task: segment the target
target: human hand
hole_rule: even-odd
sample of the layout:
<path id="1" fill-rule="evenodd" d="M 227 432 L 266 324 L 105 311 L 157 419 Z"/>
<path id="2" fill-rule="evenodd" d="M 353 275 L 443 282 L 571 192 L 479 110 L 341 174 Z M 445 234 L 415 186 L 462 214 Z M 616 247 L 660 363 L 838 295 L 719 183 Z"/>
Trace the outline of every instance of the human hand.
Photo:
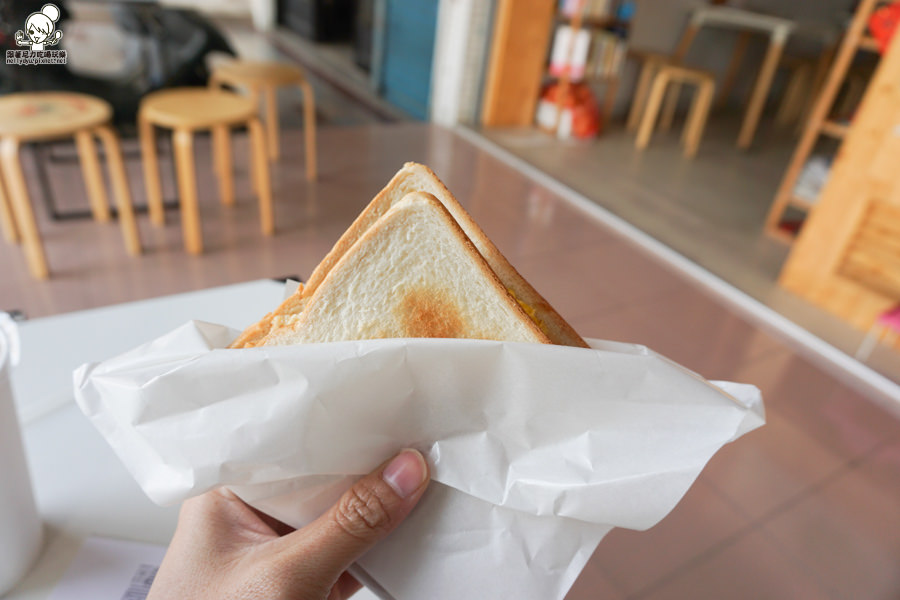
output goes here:
<path id="1" fill-rule="evenodd" d="M 148 600 L 344 600 L 357 591 L 361 585 L 345 571 L 358 558 L 402 522 L 422 496 L 429 480 L 428 468 L 422 455 L 414 450 L 405 450 L 355 483 L 330 510 L 306 527 L 295 530 L 251 508 L 230 491 L 221 488 L 188 500 L 183 504 L 175 534 L 149 593 Z"/>

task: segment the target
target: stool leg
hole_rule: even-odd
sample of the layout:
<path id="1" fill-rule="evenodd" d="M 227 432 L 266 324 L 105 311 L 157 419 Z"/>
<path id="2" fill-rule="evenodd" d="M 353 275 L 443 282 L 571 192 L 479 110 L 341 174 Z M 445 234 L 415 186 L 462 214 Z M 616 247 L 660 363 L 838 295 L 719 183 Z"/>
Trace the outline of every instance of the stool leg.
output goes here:
<path id="1" fill-rule="evenodd" d="M 280 154 L 279 141 L 279 122 L 276 90 L 274 86 L 266 86 L 263 91 L 264 101 L 266 109 L 266 118 L 265 118 L 267 130 L 268 155 L 270 160 L 277 160 Z"/>
<path id="2" fill-rule="evenodd" d="M 234 193 L 234 187 L 232 167 L 232 158 L 229 128 L 224 125 L 220 125 L 213 128 L 213 154 L 215 170 L 219 181 L 221 201 L 223 205 L 229 206 L 234 205 L 235 200 Z"/>
<path id="3" fill-rule="evenodd" d="M 635 143 L 637 149 L 642 150 L 646 148 L 649 143 L 652 133 L 665 93 L 668 81 L 668 76 L 664 73 L 658 73 L 654 79 L 647 105 L 644 110 Z"/>
<path id="4" fill-rule="evenodd" d="M 162 197 L 154 129 L 153 124 L 139 116 L 138 120 L 143 169 L 150 221 L 155 225 L 162 226 L 165 222 L 165 215 Z"/>
<path id="5" fill-rule="evenodd" d="M 681 84 L 677 82 L 673 82 L 669 87 L 665 98 L 665 102 L 659 124 L 660 131 L 667 131 L 671 130 L 681 90 Z"/>
<path id="6" fill-rule="evenodd" d="M 257 185 L 257 191 L 260 209 L 261 228 L 264 235 L 272 235 L 274 231 L 272 200 L 265 140 L 261 123 L 255 118 L 247 122 L 250 136 L 252 169 L 256 173 Z"/>
<path id="7" fill-rule="evenodd" d="M 108 222 L 110 218 L 109 206 L 104 183 L 96 151 L 94 138 L 88 130 L 82 130 L 75 133 L 75 138 L 81 166 L 94 220 L 100 222 Z"/>
<path id="8" fill-rule="evenodd" d="M 653 61 L 648 59 L 644 61 L 639 77 L 630 109 L 627 119 L 626 126 L 626 131 L 634 131 L 637 127 L 640 121 L 641 116 L 652 82 L 654 67 Z"/>
<path id="9" fill-rule="evenodd" d="M 715 85 L 712 81 L 704 81 L 697 88 L 685 129 L 683 140 L 685 156 L 691 158 L 696 155 L 714 97 Z"/>
<path id="10" fill-rule="evenodd" d="M 127 252 L 131 255 L 136 256 L 141 254 L 141 243 L 132 204 L 132 198 L 123 161 L 118 137 L 111 127 L 104 125 L 94 130 L 104 146 L 118 213 L 118 216 Z"/>
<path id="11" fill-rule="evenodd" d="M 225 84 L 219 78 L 216 74 L 215 69 L 208 79 L 208 87 L 212 90 L 223 89 Z"/>
<path id="12" fill-rule="evenodd" d="M 30 271 L 35 278 L 43 280 L 49 278 L 49 273 L 43 247 L 33 212 L 19 158 L 19 145 L 18 140 L 11 138 L 4 138 L 0 144 L 0 161 L 3 169 L 4 177 L 7 183 L 15 217 L 21 235 L 27 263 Z"/>
<path id="13" fill-rule="evenodd" d="M 12 205 L 6 192 L 6 187 L 3 181 L 3 177 L 0 175 L 0 228 L 2 228 L 4 237 L 8 242 L 14 244 L 19 241 L 19 234 L 12 208 Z M 3 169 L 0 169 L 1 174 Z"/>
<path id="14" fill-rule="evenodd" d="M 256 166 L 256 162 L 253 160 L 252 141 L 252 134 L 248 129 L 248 140 L 250 143 L 250 164 L 251 168 L 250 170 L 253 193 L 258 196 L 260 193 L 259 177 Z M 260 92 L 255 88 L 248 88 L 249 95 L 255 106 L 259 107 L 260 103 Z"/>
<path id="15" fill-rule="evenodd" d="M 316 125 L 315 100 L 312 87 L 307 80 L 303 80 L 300 84 L 304 100 L 304 121 L 305 147 L 307 174 L 307 179 L 314 182 L 317 178 L 317 162 Z"/>
<path id="16" fill-rule="evenodd" d="M 203 247 L 197 195 L 194 163 L 192 131 L 184 129 L 176 129 L 173 134 L 177 172 L 184 241 L 187 252 L 194 254 L 202 254 Z"/>

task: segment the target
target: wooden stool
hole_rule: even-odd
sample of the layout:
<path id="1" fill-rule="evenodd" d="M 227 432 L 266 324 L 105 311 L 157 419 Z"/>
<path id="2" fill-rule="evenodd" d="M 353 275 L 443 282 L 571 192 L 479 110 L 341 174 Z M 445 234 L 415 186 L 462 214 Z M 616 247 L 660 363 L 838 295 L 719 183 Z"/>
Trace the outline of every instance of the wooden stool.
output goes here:
<path id="1" fill-rule="evenodd" d="M 643 112 L 636 140 L 636 149 L 645 149 L 649 143 L 669 83 L 682 84 L 693 84 L 697 87 L 682 138 L 685 157 L 692 157 L 696 154 L 709 113 L 715 90 L 715 79 L 711 73 L 681 66 L 668 64 L 659 67 L 654 77 L 646 107 Z"/>
<path id="2" fill-rule="evenodd" d="M 82 94 L 58 92 L 13 93 L 0 99 L 0 162 L 3 166 L 0 181 L 0 225 L 7 241 L 14 243 L 22 241 L 29 269 L 34 277 L 44 280 L 50 276 L 41 238 L 37 227 L 19 157 L 19 148 L 22 143 L 72 137 L 76 143 L 94 220 L 101 222 L 110 221 L 108 201 L 95 145 L 95 137 L 100 139 L 104 147 L 126 248 L 130 255 L 141 254 L 141 246 L 131 202 L 131 197 L 118 138 L 110 124 L 112 109 L 108 103 L 98 98 Z"/>
<path id="3" fill-rule="evenodd" d="M 629 57 L 638 59 L 642 64 L 637 84 L 627 119 L 626 128 L 630 132 L 636 130 L 640 122 L 647 100 L 654 77 L 660 68 L 672 62 L 671 56 L 660 53 L 636 50 L 629 50 Z"/>
<path id="4" fill-rule="evenodd" d="M 248 129 L 251 143 L 250 162 L 254 190 L 259 197 L 262 234 L 271 235 L 274 230 L 270 181 L 262 126 L 256 114 L 256 107 L 250 99 L 226 91 L 196 87 L 167 89 L 149 94 L 142 100 L 139 110 L 138 120 L 150 217 L 152 224 L 163 225 L 165 220 L 153 126 L 173 129 L 175 156 L 185 247 L 191 254 L 199 254 L 203 249 L 193 154 L 193 133 L 198 130 L 211 130 L 213 140 L 213 164 L 219 180 L 222 204 L 229 205 L 234 203 L 233 175 L 231 166 L 230 127 L 245 125 Z"/>
<path id="5" fill-rule="evenodd" d="M 261 95 L 265 100 L 268 149 L 270 159 L 275 160 L 279 158 L 279 132 L 276 93 L 279 87 L 299 85 L 303 95 L 307 178 L 313 182 L 317 177 L 316 152 L 315 103 L 313 91 L 300 68 L 286 63 L 234 60 L 215 65 L 210 81 L 210 87 L 231 86 L 247 89 L 258 107 Z"/>

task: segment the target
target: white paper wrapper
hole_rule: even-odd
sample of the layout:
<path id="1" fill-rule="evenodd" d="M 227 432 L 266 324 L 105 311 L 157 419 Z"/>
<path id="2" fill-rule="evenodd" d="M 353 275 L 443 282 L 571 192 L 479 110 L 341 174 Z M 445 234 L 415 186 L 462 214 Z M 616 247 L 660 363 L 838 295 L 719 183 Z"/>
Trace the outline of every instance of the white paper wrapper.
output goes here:
<path id="1" fill-rule="evenodd" d="M 191 322 L 157 340 L 111 360 L 82 366 L 75 374 L 77 404 L 103 434 L 147 494 L 157 503 L 170 504 L 225 484 L 252 505 L 295 527 L 303 526 L 330 506 L 351 483 L 403 447 L 418 447 L 430 461 L 434 481 L 417 509 L 388 539 L 359 561 L 360 575 L 383 588 L 380 593 L 400 600 L 477 598 L 562 599 L 603 536 L 613 527 L 647 529 L 666 515 L 682 497 L 708 460 L 721 446 L 764 422 L 762 401 L 756 387 L 722 382 L 713 384 L 641 346 L 591 340 L 592 349 L 468 340 L 398 339 L 232 350 L 223 349 L 239 333 L 219 325 Z"/>

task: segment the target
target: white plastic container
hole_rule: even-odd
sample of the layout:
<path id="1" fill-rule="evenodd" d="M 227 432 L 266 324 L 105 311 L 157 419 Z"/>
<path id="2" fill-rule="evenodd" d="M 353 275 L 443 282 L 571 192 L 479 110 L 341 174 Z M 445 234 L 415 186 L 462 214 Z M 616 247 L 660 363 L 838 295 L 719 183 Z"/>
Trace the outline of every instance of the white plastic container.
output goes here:
<path id="1" fill-rule="evenodd" d="M 4 330 L 0 327 L 0 597 L 12 589 L 33 563 L 41 548 L 43 535 L 42 525 L 35 502 L 21 438 L 21 434 L 10 382 L 11 360 L 11 344 Z"/>

